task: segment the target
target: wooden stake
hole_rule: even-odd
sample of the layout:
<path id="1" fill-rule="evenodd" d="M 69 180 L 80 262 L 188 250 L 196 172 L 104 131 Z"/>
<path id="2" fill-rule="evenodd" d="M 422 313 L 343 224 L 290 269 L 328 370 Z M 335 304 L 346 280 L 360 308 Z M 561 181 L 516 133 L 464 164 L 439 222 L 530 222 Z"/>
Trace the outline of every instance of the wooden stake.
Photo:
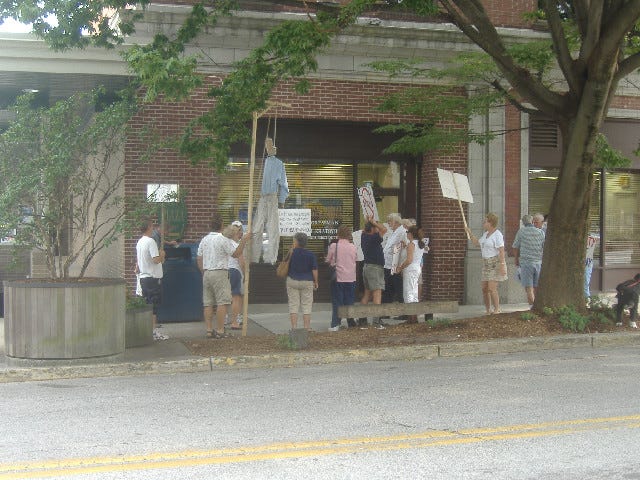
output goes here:
<path id="1" fill-rule="evenodd" d="M 259 116 L 259 112 L 253 112 L 252 127 L 252 137 L 250 163 L 249 182 L 248 212 L 247 223 L 247 231 L 252 234 L 253 187 L 255 166 L 255 157 L 257 138 L 257 123 Z M 244 280 L 243 313 L 242 336 L 247 336 L 248 318 L 248 304 L 249 290 L 250 266 L 252 257 L 253 239 L 252 236 L 249 241 L 247 260 L 245 264 Z"/>
<path id="2" fill-rule="evenodd" d="M 291 105 L 282 103 L 268 101 L 266 109 L 260 112 L 254 111 L 252 117 L 252 137 L 250 163 L 248 210 L 247 227 L 247 231 L 253 234 L 252 229 L 253 190 L 255 163 L 257 136 L 257 120 L 266 113 L 270 108 L 279 106 L 288 107 Z M 248 316 L 248 301 L 249 293 L 250 265 L 252 256 L 253 238 L 249 239 L 249 245 L 247 257 L 248 261 L 245 264 L 244 280 L 243 285 L 244 290 L 243 305 L 243 315 L 242 336 L 247 336 Z"/>
<path id="3" fill-rule="evenodd" d="M 451 173 L 453 182 L 456 192 L 458 202 L 462 217 L 466 235 L 469 240 L 470 236 L 468 231 L 468 227 L 462 204 L 459 193 L 457 184 L 454 173 L 452 171 Z"/>

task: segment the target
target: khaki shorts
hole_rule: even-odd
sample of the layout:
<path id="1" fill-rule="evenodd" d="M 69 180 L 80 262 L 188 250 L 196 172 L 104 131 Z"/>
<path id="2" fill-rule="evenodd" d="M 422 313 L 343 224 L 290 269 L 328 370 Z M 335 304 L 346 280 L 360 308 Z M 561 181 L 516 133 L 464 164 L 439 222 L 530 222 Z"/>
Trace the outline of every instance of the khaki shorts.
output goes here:
<path id="1" fill-rule="evenodd" d="M 203 306 L 207 307 L 217 305 L 230 305 L 232 301 L 231 289 L 228 270 L 207 270 L 204 272 L 203 283 Z"/>
<path id="2" fill-rule="evenodd" d="M 297 314 L 301 308 L 303 314 L 311 314 L 313 301 L 313 291 L 314 285 L 313 281 L 297 280 L 287 277 L 286 282 L 289 309 L 289 313 Z"/>
<path id="3" fill-rule="evenodd" d="M 365 262 L 363 269 L 363 279 L 364 285 L 366 289 L 372 291 L 385 289 L 384 273 L 384 269 L 382 265 L 372 264 L 366 264 Z"/>

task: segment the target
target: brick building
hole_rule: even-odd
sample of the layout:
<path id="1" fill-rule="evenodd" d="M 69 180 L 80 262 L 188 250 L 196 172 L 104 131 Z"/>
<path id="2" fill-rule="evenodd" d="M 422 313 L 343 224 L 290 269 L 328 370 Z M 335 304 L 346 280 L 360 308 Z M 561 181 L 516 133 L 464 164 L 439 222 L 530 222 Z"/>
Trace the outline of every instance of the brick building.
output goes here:
<path id="1" fill-rule="evenodd" d="M 265 136 L 277 127 L 278 157 L 285 161 L 291 192 L 286 208 L 311 208 L 315 219 L 311 246 L 322 260 L 332 230 L 339 221 L 359 229 L 363 222 L 354 188 L 368 181 L 374 185 L 381 215 L 397 211 L 405 217 L 415 217 L 431 237 L 431 251 L 425 259 L 423 298 L 455 300 L 466 303 L 482 303 L 479 282 L 481 263 L 479 251 L 467 243 L 457 202 L 442 197 L 436 167 L 468 175 L 475 203 L 464 206 L 470 227 L 479 234 L 485 213 L 497 212 L 507 245 L 511 245 L 523 212 L 548 210 L 560 149 L 557 129 L 552 123 L 520 113 L 513 107 L 496 108 L 486 117 L 472 119 L 471 124 L 459 126 L 480 131 L 503 129 L 508 132 L 485 145 L 461 145 L 452 153 L 430 153 L 420 157 L 381 154 L 393 137 L 371 133 L 374 127 L 404 119 L 375 109 L 382 96 L 416 82 L 410 78 L 389 78 L 367 66 L 371 61 L 392 58 L 421 58 L 427 66 L 440 67 L 451 55 L 476 49 L 454 26 L 439 21 L 419 22 L 409 17 L 380 12 L 364 17 L 333 41 L 330 47 L 318 56 L 319 71 L 310 76 L 311 88 L 306 96 L 297 95 L 289 82 L 278 86 L 272 99 L 287 105 L 269 113 L 259 121 L 259 151 Z M 156 152 L 151 162 L 134 167 L 146 148 L 135 135 L 130 136 L 122 156 L 129 167 L 124 192 L 128 197 L 143 197 L 151 184 L 178 185 L 183 195 L 187 226 L 179 235 L 183 242 L 194 244 L 207 233 L 210 215 L 219 211 L 227 221 L 247 218 L 249 146 L 234 147 L 227 172 L 219 174 L 206 165 L 193 166 L 172 148 Z M 0 79 L 3 85 L 47 89 L 51 101 L 73 90 L 103 83 L 116 85 L 126 81 L 124 65 L 114 53 L 90 49 L 66 54 L 54 54 L 25 34 L 0 36 Z M 636 160 L 632 169 L 621 172 L 601 172 L 593 219 L 604 240 L 592 283 L 593 290 L 608 289 L 640 264 L 640 245 L 623 240 L 640 232 L 640 163 Z M 258 46 L 264 33 L 283 20 L 301 18 L 302 10 L 272 2 L 246 2 L 242 11 L 220 22 L 219 27 L 197 40 L 190 50 L 201 54 L 200 69 L 208 85 L 222 81 L 233 63 Z M 204 86 L 183 103 L 157 102 L 146 105 L 132 124 L 138 132 L 149 127 L 164 135 L 177 135 L 188 122 L 213 106 Z M 630 139 L 640 138 L 638 124 L 638 99 L 630 81 L 624 84 L 604 129 L 614 145 L 626 152 L 633 150 Z M 536 0 L 486 0 L 485 4 L 496 25 L 515 41 L 543 37 L 545 33 L 527 28 L 521 13 L 535 8 Z M 157 32 L 171 33 L 180 25 L 189 8 L 184 2 L 153 2 L 138 27 L 133 43 L 146 43 Z M 285 302 L 284 286 L 275 280 L 272 265 L 253 264 L 251 302 Z M 109 257 L 118 259 L 106 274 L 132 279 L 135 238 L 126 238 Z M 510 280 L 500 285 L 503 303 L 524 300 L 522 289 L 513 279 L 513 259 L 509 259 Z M 319 300 L 328 299 L 327 286 L 320 286 Z M 466 95 L 464 90 L 451 88 L 451 95 Z M 287 238 L 280 243 L 281 254 L 289 245 Z M 632 210 L 619 216 L 619 206 Z"/>

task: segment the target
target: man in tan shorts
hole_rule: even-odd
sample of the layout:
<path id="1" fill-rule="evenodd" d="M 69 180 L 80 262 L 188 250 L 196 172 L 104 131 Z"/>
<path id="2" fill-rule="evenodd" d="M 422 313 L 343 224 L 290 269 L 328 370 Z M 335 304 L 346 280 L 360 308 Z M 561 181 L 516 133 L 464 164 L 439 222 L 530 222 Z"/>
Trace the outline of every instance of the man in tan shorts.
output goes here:
<path id="1" fill-rule="evenodd" d="M 203 299 L 204 315 L 207 332 L 207 338 L 221 338 L 225 337 L 224 328 L 224 323 L 228 308 L 232 301 L 232 297 L 228 271 L 229 257 L 237 258 L 242 254 L 244 247 L 251 236 L 249 232 L 244 235 L 236 248 L 230 239 L 222 235 L 223 221 L 219 215 L 215 215 L 211 223 L 212 231 L 202 239 L 198 247 L 197 258 L 198 267 L 203 274 Z M 216 311 L 216 328 L 214 331 L 212 323 L 215 305 Z"/>

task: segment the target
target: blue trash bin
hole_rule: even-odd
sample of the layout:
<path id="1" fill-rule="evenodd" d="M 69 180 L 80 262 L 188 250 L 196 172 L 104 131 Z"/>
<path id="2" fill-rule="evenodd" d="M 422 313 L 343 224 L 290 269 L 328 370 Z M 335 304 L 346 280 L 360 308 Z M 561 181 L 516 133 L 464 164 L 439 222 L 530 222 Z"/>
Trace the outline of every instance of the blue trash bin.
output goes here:
<path id="1" fill-rule="evenodd" d="M 159 323 L 185 322 L 202 321 L 203 317 L 202 296 L 202 276 L 196 264 L 197 244 L 182 244 L 177 247 L 165 247 L 166 258 L 163 267 L 162 292 L 162 303 L 159 307 L 157 317 Z"/>

